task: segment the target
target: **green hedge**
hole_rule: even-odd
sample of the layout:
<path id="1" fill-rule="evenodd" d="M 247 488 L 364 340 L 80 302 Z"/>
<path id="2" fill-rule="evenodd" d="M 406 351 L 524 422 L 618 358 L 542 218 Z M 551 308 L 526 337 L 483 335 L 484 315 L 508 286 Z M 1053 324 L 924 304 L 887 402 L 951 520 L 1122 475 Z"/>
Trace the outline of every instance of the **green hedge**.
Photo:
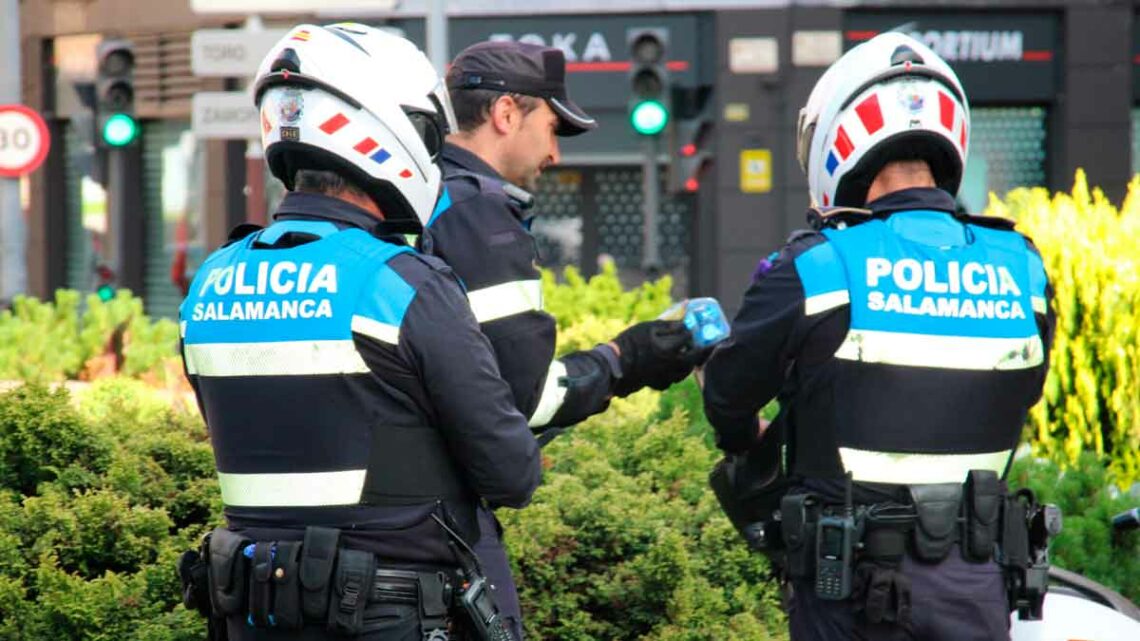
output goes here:
<path id="1" fill-rule="evenodd" d="M 176 556 L 222 519 L 211 450 L 200 417 L 171 405 L 136 379 L 101 380 L 77 398 L 33 384 L 0 395 L 0 638 L 18 640 L 174 640 L 203 638 L 203 622 L 177 604 L 179 592 L 173 568 Z M 717 456 L 694 383 L 687 381 L 663 393 L 645 391 L 614 402 L 610 411 L 577 427 L 545 449 L 546 480 L 528 509 L 500 513 L 520 586 L 530 639 L 785 639 L 777 591 L 763 558 L 748 553 L 717 507 L 705 479 Z M 1096 456 L 1088 455 L 1063 472 L 1052 463 L 1023 458 L 1012 476 L 1066 509 L 1066 527 L 1053 552 L 1057 562 L 1140 599 L 1137 537 L 1116 542 L 1107 530 L 1107 518 L 1137 499 L 1114 495 L 1111 478 Z M 624 293 L 610 269 L 588 282 L 569 271 L 566 286 L 546 280 L 546 301 L 563 322 L 559 347 L 562 352 L 606 340 L 630 322 L 651 317 L 668 304 L 668 279 Z M 0 319 L 0 325 L 29 322 L 28 309 L 55 319 L 43 307 L 26 303 L 16 315 Z M 82 336 L 82 330 L 64 315 L 65 336 Z M 50 348 L 29 350 L 45 369 Z M 58 366 L 48 378 L 60 378 L 76 370 Z M 130 322 L 144 322 L 135 307 Z"/>

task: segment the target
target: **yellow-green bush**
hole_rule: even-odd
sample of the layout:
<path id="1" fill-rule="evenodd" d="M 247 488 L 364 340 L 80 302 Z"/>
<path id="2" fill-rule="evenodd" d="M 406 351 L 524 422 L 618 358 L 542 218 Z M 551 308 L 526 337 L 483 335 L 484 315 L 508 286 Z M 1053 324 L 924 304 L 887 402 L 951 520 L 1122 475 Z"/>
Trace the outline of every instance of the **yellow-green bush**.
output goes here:
<path id="1" fill-rule="evenodd" d="M 1043 401 L 1032 410 L 1030 442 L 1035 453 L 1065 465 L 1073 465 L 1084 450 L 1110 459 L 1110 473 L 1116 482 L 1126 486 L 1140 479 L 1140 176 L 1134 179 L 1121 209 L 1115 208 L 1098 188 L 1090 190 L 1083 172 L 1078 172 L 1072 192 L 1052 194 L 1042 188 L 1013 190 L 1004 200 L 992 199 L 988 213 L 1014 218 L 1040 249 L 1054 292 L 1053 306 L 1057 315 L 1057 329 Z"/>

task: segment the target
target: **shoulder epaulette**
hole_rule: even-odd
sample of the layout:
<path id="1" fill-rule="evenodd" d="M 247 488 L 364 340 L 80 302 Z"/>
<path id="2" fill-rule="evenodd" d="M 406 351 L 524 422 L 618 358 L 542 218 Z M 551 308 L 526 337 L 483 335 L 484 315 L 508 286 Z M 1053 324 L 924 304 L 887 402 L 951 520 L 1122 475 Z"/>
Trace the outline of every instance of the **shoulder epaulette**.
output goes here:
<path id="1" fill-rule="evenodd" d="M 873 218 L 872 210 L 850 207 L 809 207 L 806 213 L 806 218 L 809 225 L 814 231 L 819 231 L 825 228 L 840 228 L 866 222 Z"/>

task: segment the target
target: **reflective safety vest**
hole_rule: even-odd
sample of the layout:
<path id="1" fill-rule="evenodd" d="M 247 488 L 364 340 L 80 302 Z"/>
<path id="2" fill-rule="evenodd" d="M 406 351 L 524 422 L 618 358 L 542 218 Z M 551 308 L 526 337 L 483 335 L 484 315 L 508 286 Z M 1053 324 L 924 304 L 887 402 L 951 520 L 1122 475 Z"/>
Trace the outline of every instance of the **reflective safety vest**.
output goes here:
<path id="1" fill-rule="evenodd" d="M 969 469 L 991 469 L 1003 475 L 1020 436 L 1026 412 L 1039 393 L 1046 353 L 1034 313 L 1045 314 L 1047 278 L 1040 257 L 1019 233 L 962 223 L 943 211 L 905 211 L 842 229 L 824 229 L 826 240 L 795 257 L 795 267 L 804 288 L 804 314 L 811 316 L 849 305 L 850 319 L 847 334 L 825 367 L 826 389 L 813 390 L 824 410 L 794 419 L 804 431 L 795 447 L 796 467 L 813 474 L 838 475 L 850 471 L 856 481 L 901 484 L 963 481 Z"/>
<path id="2" fill-rule="evenodd" d="M 181 308 L 181 332 L 186 369 L 199 396 L 214 447 L 223 502 L 228 506 L 279 508 L 409 504 L 441 498 L 468 497 L 440 430 L 429 426 L 427 417 L 406 399 L 423 386 L 395 348 L 400 343 L 402 319 L 418 292 L 393 266 L 394 259 L 412 249 L 380 240 L 359 228 L 339 229 L 332 221 L 284 220 L 217 251 L 202 265 Z M 310 243 L 280 243 L 287 235 L 312 236 Z M 367 339 L 367 351 L 353 335 Z"/>

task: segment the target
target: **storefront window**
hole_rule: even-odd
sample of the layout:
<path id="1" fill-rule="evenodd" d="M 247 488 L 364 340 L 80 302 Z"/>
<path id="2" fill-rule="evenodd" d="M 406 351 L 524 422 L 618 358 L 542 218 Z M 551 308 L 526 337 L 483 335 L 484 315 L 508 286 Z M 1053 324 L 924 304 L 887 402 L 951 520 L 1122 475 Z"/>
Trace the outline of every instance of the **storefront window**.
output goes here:
<path id="1" fill-rule="evenodd" d="M 1046 110 L 1041 107 L 997 108 L 978 107 L 971 110 L 972 129 L 970 135 L 968 160 L 959 198 L 970 212 L 979 213 L 986 208 L 989 192 L 1001 197 L 1016 187 L 1044 185 L 1046 181 L 1044 161 L 1045 155 Z"/>
<path id="2" fill-rule="evenodd" d="M 97 167 L 93 149 L 89 139 L 84 135 L 85 127 L 70 123 L 66 130 L 64 143 L 66 152 L 65 179 L 67 194 L 67 234 L 65 262 L 66 276 L 66 287 L 83 292 L 93 292 L 102 282 L 101 272 L 107 268 L 108 258 L 106 248 L 108 224 L 107 196 L 103 185 L 96 180 Z"/>
<path id="3" fill-rule="evenodd" d="M 204 145 L 193 136 L 188 121 L 157 121 L 143 124 L 144 206 L 147 219 L 146 258 L 144 280 L 144 302 L 148 315 L 174 317 L 190 281 L 205 255 L 204 213 L 202 209 Z"/>

